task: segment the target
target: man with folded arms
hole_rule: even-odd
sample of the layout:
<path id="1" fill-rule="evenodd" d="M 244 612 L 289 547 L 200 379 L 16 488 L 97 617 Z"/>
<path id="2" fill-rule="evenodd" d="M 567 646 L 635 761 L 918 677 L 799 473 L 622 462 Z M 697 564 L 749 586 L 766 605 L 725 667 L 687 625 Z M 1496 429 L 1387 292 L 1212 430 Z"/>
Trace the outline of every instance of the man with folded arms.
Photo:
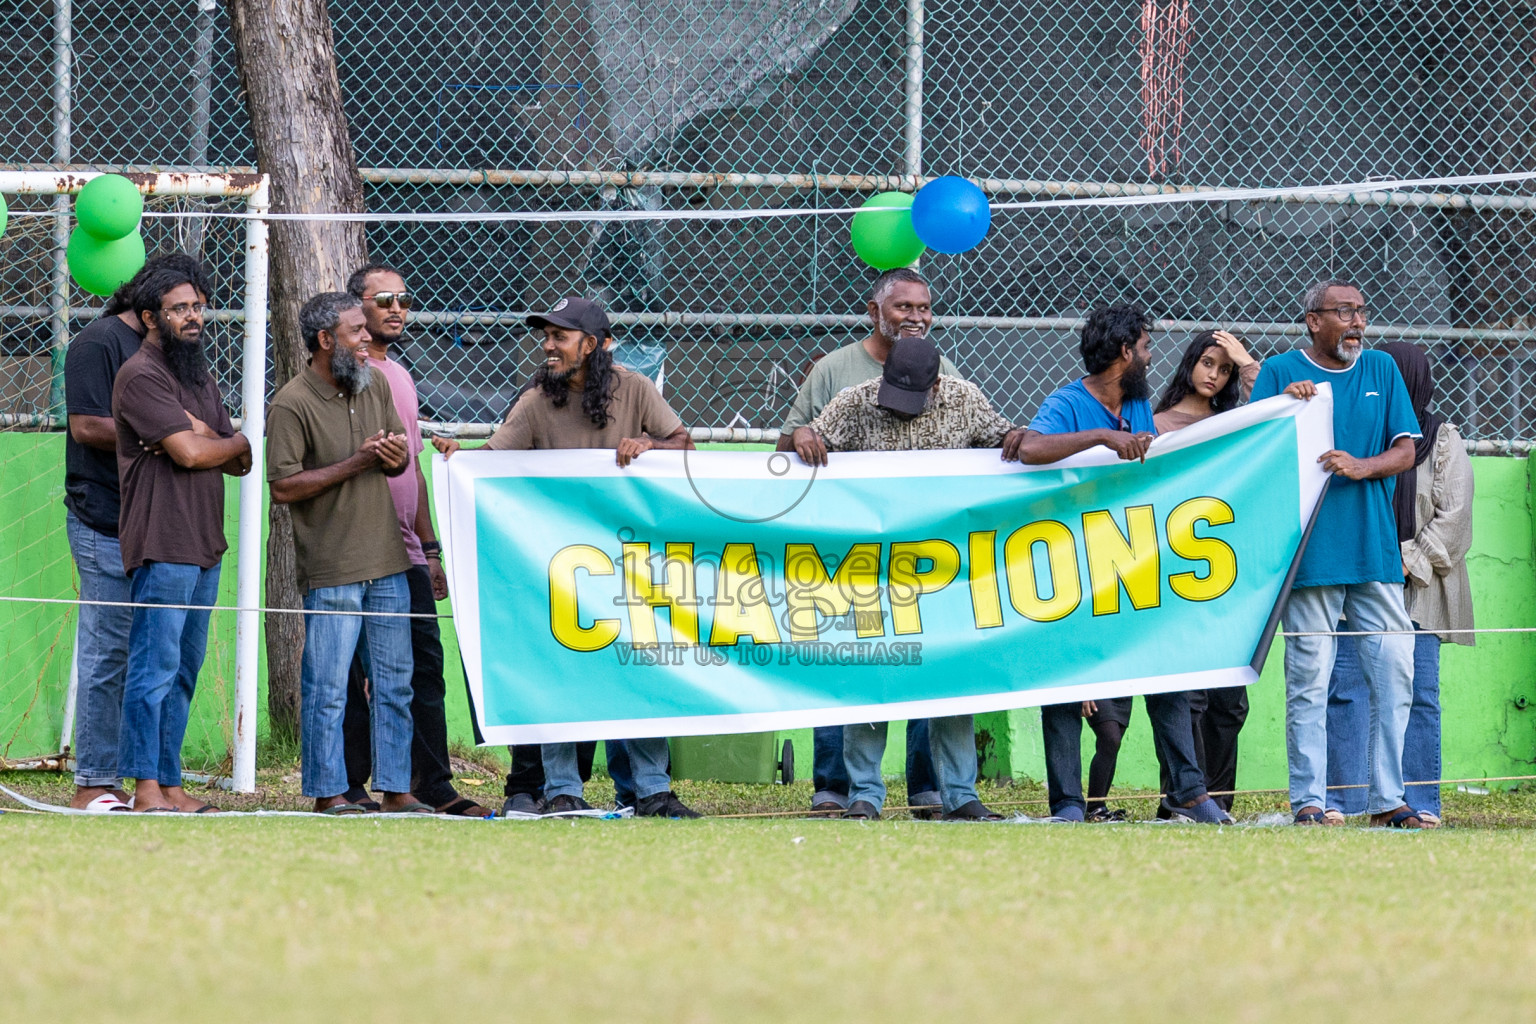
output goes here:
<path id="1" fill-rule="evenodd" d="M 382 812 L 432 813 L 411 792 L 411 677 L 410 592 L 406 574 L 410 566 L 387 480 L 410 469 L 411 456 L 387 381 L 367 364 L 369 337 L 359 298 L 334 291 L 313 296 L 299 312 L 302 335 L 311 356 L 308 366 L 276 393 L 268 418 L 267 473 L 273 502 L 290 504 L 298 576 L 307 614 L 302 669 L 302 790 L 320 814 L 359 814 L 365 809 L 348 799 L 342 729 L 349 667 L 362 633 L 370 677 L 374 785 L 383 792 Z"/>
<path id="2" fill-rule="evenodd" d="M 114 380 L 112 402 L 121 490 L 119 534 L 123 566 L 131 581 L 131 600 L 141 606 L 132 613 L 117 760 L 123 775 L 137 780 L 132 807 L 139 812 L 216 811 L 183 792 L 180 755 L 194 690 L 205 655 L 211 606 L 217 601 L 221 561 L 227 546 L 224 530 L 224 474 L 242 476 L 252 468 L 247 438 L 235 432 L 205 358 L 202 329 L 206 297 L 201 269 L 165 265 L 142 277 L 134 292 L 134 312 L 145 332 L 141 346 L 124 364 Z"/>
<path id="3" fill-rule="evenodd" d="M 492 450 L 571 449 L 607 449 L 615 451 L 618 466 L 625 466 L 650 449 L 684 450 L 694 447 L 685 427 L 648 378 L 616 365 L 604 342 L 611 333 L 609 319 L 600 305 L 585 298 L 567 297 L 556 303 L 549 313 L 530 316 L 526 324 L 541 333 L 544 362 L 484 448 Z M 633 776 L 637 815 L 674 818 L 699 818 L 671 792 L 666 737 L 625 740 Z M 543 744 L 545 814 L 556 815 L 592 809 L 584 799 L 576 742 Z M 461 447 L 456 441 L 438 438 L 433 445 L 449 458 Z"/>
<path id="4" fill-rule="evenodd" d="M 941 373 L 941 357 L 935 345 L 924 335 L 897 338 L 883 364 L 881 377 L 845 389 L 830 400 L 812 422 L 793 431 L 792 444 L 802 459 L 810 465 L 826 465 L 828 451 L 897 451 L 999 447 L 1013 429 L 974 384 Z M 967 714 L 930 718 L 928 733 L 944 820 L 995 821 L 1001 818 L 981 803 L 976 791 L 977 761 L 972 715 Z M 849 806 L 844 818 L 879 819 L 886 791 L 880 768 L 887 740 L 887 723 L 844 725 L 844 759 L 850 778 Z"/>

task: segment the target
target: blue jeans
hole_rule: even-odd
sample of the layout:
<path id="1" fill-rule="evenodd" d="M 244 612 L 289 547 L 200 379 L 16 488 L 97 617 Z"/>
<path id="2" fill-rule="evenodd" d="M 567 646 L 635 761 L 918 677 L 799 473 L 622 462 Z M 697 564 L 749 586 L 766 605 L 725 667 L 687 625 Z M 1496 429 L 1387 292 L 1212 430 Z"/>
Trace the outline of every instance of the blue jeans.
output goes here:
<path id="1" fill-rule="evenodd" d="M 76 654 L 78 673 L 73 752 L 76 760 L 75 784 L 81 787 L 115 787 L 119 785 L 118 752 L 124 682 L 127 674 L 129 639 L 133 618 L 132 608 L 82 605 L 77 609 Z M 83 524 L 72 512 L 66 512 L 66 533 L 80 579 L 81 600 L 130 602 L 131 586 L 123 565 L 118 539 L 100 533 Z"/>
<path id="2" fill-rule="evenodd" d="M 1439 689 L 1439 666 L 1440 638 L 1431 634 L 1415 635 L 1413 694 L 1402 757 L 1406 804 L 1413 809 L 1441 813 L 1440 785 L 1413 785 L 1414 780 L 1433 780 L 1441 778 L 1441 735 Z M 1368 688 L 1359 661 L 1357 637 L 1339 637 L 1329 689 L 1327 720 L 1328 742 L 1328 786 L 1364 785 L 1369 777 L 1365 738 L 1369 730 Z M 1326 805 L 1348 815 L 1363 814 L 1367 806 L 1366 788 L 1329 789 Z M 1344 623 L 1338 624 L 1341 631 L 1350 628 Z"/>
<path id="3" fill-rule="evenodd" d="M 413 667 L 410 619 L 393 615 L 384 617 L 326 614 L 305 616 L 306 637 L 302 660 L 301 707 L 302 793 L 311 798 L 327 798 L 344 793 L 348 788 L 344 755 L 343 722 L 350 664 L 361 633 L 369 678 L 373 757 L 371 775 L 376 789 L 388 793 L 410 793 L 413 728 L 410 712 Z M 306 611 L 410 612 L 410 593 L 404 572 L 379 579 L 311 590 L 303 599 Z"/>
<path id="4" fill-rule="evenodd" d="M 1359 662 L 1367 687 L 1369 710 L 1365 731 L 1357 739 L 1368 748 L 1368 812 L 1375 814 L 1394 810 L 1404 804 L 1403 746 L 1413 694 L 1414 638 L 1410 635 L 1374 635 L 1358 637 Z M 1292 812 L 1308 807 L 1325 808 L 1329 741 L 1327 725 L 1328 690 L 1339 638 L 1331 636 L 1287 637 L 1285 656 L 1287 695 L 1286 726 Z M 1353 629 L 1363 631 L 1408 630 L 1412 628 L 1404 608 L 1401 584 L 1373 582 L 1292 589 L 1282 617 L 1286 631 L 1320 632 L 1334 630 L 1342 615 L 1346 615 Z"/>
<path id="5" fill-rule="evenodd" d="M 811 803 L 834 802 L 846 808 L 849 801 L 850 780 L 843 756 L 843 726 L 817 727 L 813 731 L 813 782 L 815 791 Z M 906 776 L 909 800 L 915 795 L 932 796 L 937 789 L 930 743 L 928 719 L 908 720 L 906 733 L 907 747 Z"/>
<path id="6" fill-rule="evenodd" d="M 182 786 L 181 751 L 196 683 L 204 660 L 211 611 L 174 608 L 133 608 L 126 680 L 124 685 L 118 754 L 119 769 L 125 777 L 156 781 L 162 786 Z M 135 603 L 210 606 L 217 602 L 220 565 L 207 569 L 187 564 L 147 562 L 132 574 L 132 599 Z"/>
<path id="7" fill-rule="evenodd" d="M 927 730 L 932 752 L 935 781 L 943 810 L 948 812 L 978 798 L 976 791 L 977 765 L 973 720 L 970 714 L 927 719 Z M 844 760 L 850 781 L 849 802 L 864 801 L 879 809 L 883 807 L 886 791 L 881 766 L 887 739 L 888 723 L 844 725 Z"/>
<path id="8" fill-rule="evenodd" d="M 1150 721 L 1155 752 L 1161 766 L 1165 766 L 1169 777 L 1165 792 L 1170 804 L 1181 806 L 1196 801 L 1206 793 L 1205 779 L 1199 765 L 1193 730 L 1188 690 L 1144 695 L 1142 699 Z M 1081 740 L 1083 721 L 1080 702 L 1041 706 L 1048 797 L 1052 815 L 1059 815 L 1066 807 L 1086 811 L 1082 785 Z"/>
<path id="9" fill-rule="evenodd" d="M 623 740 L 622 745 L 627 755 L 627 767 L 632 776 L 628 781 L 635 799 L 641 800 L 670 790 L 669 763 L 669 749 L 666 737 Z M 559 796 L 582 797 L 583 789 L 575 742 L 543 744 L 542 751 L 544 774 L 544 798 L 550 801 Z M 615 775 L 616 793 L 620 786 L 620 779 Z M 611 743 L 607 748 L 611 755 L 614 747 Z"/>

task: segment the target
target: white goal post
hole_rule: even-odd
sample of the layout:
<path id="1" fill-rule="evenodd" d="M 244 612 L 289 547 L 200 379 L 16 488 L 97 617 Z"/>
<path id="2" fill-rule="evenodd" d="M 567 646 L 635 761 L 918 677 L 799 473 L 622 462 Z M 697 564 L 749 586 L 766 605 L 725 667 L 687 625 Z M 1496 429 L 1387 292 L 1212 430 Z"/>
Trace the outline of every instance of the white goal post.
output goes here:
<path id="1" fill-rule="evenodd" d="M 232 718 L 233 788 L 239 792 L 254 792 L 261 623 L 258 609 L 261 605 L 265 386 L 267 363 L 268 279 L 269 257 L 267 223 L 253 216 L 244 221 L 244 308 L 224 311 L 218 318 L 244 321 L 240 423 L 252 449 L 252 469 L 239 485 L 235 667 L 235 705 Z M 70 287 L 65 251 L 71 228 L 71 197 L 103 171 L 56 170 L 0 170 L 0 196 L 53 196 L 51 288 L 45 305 L 0 306 L 0 316 L 47 319 L 56 361 L 70 341 Z M 126 173 L 146 198 L 204 197 L 243 200 L 247 214 L 265 214 L 269 207 L 269 184 L 266 175 L 245 173 L 160 172 Z M 35 426 L 65 427 L 57 404 L 47 416 L 31 417 Z M 64 727 L 66 740 L 70 733 L 76 680 L 72 671 Z M 12 206 L 12 218 L 34 212 Z M 208 216 L 192 210 L 178 215 L 195 218 Z"/>

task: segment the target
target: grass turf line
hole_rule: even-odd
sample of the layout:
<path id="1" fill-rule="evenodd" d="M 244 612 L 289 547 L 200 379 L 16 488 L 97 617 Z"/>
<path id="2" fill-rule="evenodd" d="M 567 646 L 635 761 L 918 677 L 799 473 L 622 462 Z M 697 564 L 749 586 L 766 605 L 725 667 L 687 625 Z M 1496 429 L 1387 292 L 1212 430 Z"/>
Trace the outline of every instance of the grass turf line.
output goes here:
<path id="1" fill-rule="evenodd" d="M 909 822 L 541 822 L 525 824 L 89 819 L 7 815 L 0 819 L 3 994 L 7 1020 L 413 1021 L 448 1019 L 730 1021 L 987 1019 L 1256 1021 L 1517 1019 L 1536 1003 L 1536 977 L 1526 962 L 1536 940 L 1531 872 L 1536 832 L 1461 829 L 1421 835 L 1351 829 L 1242 829 L 937 825 Z"/>

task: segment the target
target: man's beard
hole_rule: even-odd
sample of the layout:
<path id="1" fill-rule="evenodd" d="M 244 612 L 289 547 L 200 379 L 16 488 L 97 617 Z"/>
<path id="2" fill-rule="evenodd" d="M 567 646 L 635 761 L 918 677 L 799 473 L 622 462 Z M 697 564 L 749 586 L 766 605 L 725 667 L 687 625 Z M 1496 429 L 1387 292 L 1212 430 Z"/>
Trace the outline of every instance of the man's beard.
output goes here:
<path id="1" fill-rule="evenodd" d="M 352 395 L 359 394 L 370 386 L 373 374 L 372 367 L 365 363 L 359 365 L 354 354 L 346 352 L 339 346 L 332 350 L 330 366 L 333 377 L 340 388 Z"/>
<path id="2" fill-rule="evenodd" d="M 197 390 L 205 386 L 210 377 L 201 330 L 190 340 L 183 340 L 163 317 L 156 316 L 162 351 L 173 376 L 188 390 Z"/>
<path id="3" fill-rule="evenodd" d="M 1363 349 L 1363 340 L 1356 340 L 1353 344 L 1349 344 L 1344 337 L 1341 337 L 1336 348 L 1336 358 L 1348 367 L 1353 366 L 1358 360 Z"/>
<path id="4" fill-rule="evenodd" d="M 1151 395 L 1151 388 L 1148 378 L 1149 362 L 1138 362 L 1121 377 L 1120 384 L 1123 399 L 1135 401 L 1148 399 Z"/>
<path id="5" fill-rule="evenodd" d="M 893 344 L 902 338 L 907 337 L 920 339 L 926 337 L 926 332 L 914 335 L 904 335 L 900 332 L 904 322 L 897 320 L 889 320 L 881 316 L 878 323 L 880 333 Z"/>

